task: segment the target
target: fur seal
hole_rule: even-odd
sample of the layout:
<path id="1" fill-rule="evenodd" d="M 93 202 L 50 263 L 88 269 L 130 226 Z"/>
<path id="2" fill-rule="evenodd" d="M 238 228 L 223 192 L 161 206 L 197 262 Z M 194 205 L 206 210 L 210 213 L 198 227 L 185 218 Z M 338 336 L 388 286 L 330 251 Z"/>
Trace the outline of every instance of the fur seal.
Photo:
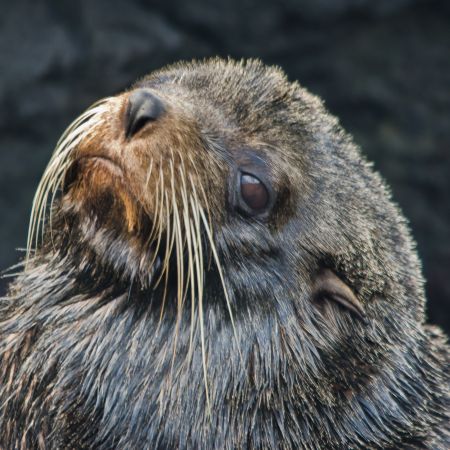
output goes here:
<path id="1" fill-rule="evenodd" d="M 288 449 L 449 448 L 448 348 L 441 330 L 425 324 L 423 281 L 415 248 L 406 224 L 385 185 L 319 99 L 286 78 L 282 71 L 255 61 L 212 60 L 176 64 L 143 78 L 125 93 L 99 101 L 79 117 L 62 136 L 38 187 L 31 216 L 28 258 L 0 305 L 0 448 L 5 449 L 245 449 Z"/>

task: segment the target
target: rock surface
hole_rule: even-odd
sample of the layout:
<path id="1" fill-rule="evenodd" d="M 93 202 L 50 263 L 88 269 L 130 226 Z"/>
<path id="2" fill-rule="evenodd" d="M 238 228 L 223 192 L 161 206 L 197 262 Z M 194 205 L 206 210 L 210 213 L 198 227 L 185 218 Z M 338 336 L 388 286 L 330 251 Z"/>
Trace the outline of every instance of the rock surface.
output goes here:
<path id="1" fill-rule="evenodd" d="M 151 70 L 173 61 L 214 55 L 261 58 L 265 62 L 282 66 L 290 76 L 324 99 L 328 107 L 341 121 L 392 187 L 394 197 L 409 218 L 423 262 L 427 285 L 430 320 L 450 328 L 450 130 L 450 8 L 447 1 L 391 0 L 284 0 L 277 2 L 266 0 L 165 1 L 159 0 L 54 2 L 50 0 L 37 2 L 2 2 L 0 21 L 0 205 L 3 216 L 0 226 L 0 268 L 4 269 L 19 260 L 21 253 L 14 249 L 25 246 L 28 216 L 34 191 L 57 138 L 72 119 L 98 98 L 115 93 Z"/>

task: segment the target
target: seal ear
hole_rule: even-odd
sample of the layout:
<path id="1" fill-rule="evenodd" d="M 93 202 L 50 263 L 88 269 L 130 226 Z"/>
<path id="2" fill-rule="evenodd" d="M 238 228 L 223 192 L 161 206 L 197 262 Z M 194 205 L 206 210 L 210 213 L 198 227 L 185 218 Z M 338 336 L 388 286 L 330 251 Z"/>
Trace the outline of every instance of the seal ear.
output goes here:
<path id="1" fill-rule="evenodd" d="M 330 269 L 321 269 L 318 273 L 314 282 L 314 298 L 318 299 L 329 300 L 336 302 L 347 309 L 354 313 L 358 318 L 364 322 L 366 322 L 365 316 L 366 316 L 362 303 L 358 299 L 350 287 L 346 284 Z"/>

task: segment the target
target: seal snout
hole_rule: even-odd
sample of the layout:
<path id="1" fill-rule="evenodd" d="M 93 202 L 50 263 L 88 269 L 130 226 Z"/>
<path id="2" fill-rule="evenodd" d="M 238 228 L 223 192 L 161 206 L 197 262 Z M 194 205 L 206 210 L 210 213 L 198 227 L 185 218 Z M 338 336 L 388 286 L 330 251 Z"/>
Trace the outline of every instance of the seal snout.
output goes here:
<path id="1" fill-rule="evenodd" d="M 129 96 L 128 105 L 125 121 L 125 133 L 127 138 L 131 137 L 141 130 L 147 123 L 156 121 L 165 113 L 165 107 L 163 101 L 153 93 L 146 89 L 138 89 Z"/>

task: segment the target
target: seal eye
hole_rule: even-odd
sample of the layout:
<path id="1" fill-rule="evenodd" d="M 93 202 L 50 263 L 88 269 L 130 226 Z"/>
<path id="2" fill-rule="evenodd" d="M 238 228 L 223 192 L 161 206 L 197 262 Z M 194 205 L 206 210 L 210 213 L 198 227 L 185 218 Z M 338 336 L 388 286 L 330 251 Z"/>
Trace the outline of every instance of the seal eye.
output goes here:
<path id="1" fill-rule="evenodd" d="M 247 206 L 256 212 L 260 212 L 265 209 L 268 205 L 269 201 L 269 195 L 268 191 L 266 187 L 259 179 L 252 175 L 246 173 L 242 173 L 240 180 L 240 187 L 242 199 L 243 199 Z"/>

